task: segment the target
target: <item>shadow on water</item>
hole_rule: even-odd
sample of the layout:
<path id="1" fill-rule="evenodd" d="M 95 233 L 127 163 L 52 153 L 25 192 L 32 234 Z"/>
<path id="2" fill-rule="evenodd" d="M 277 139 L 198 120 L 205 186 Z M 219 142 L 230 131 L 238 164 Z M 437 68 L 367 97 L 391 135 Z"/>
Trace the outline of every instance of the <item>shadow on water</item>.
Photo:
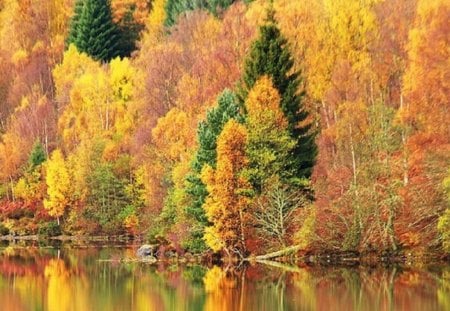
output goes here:
<path id="1" fill-rule="evenodd" d="M 381 267 L 350 267 L 295 266 L 272 262 L 257 263 L 238 267 L 226 266 L 208 266 L 159 263 L 153 265 L 142 263 L 125 263 L 118 260 L 109 261 L 105 259 L 133 258 L 137 247 L 111 246 L 59 245 L 48 247 L 32 243 L 25 245 L 15 245 L 1 244 L 0 249 L 0 299 L 3 310 L 212 310 L 404 310 L 450 310 L 450 266 L 407 267 L 403 266 Z"/>

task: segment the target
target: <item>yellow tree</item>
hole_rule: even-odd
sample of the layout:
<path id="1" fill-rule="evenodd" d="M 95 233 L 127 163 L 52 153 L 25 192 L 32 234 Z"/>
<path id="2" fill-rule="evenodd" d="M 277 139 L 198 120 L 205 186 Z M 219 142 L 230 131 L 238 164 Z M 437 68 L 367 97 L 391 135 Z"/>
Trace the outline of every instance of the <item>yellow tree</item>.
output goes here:
<path id="1" fill-rule="evenodd" d="M 289 164 L 289 156 L 295 146 L 295 142 L 290 136 L 288 130 L 288 122 L 280 108 L 280 96 L 278 92 L 274 87 L 271 79 L 267 76 L 263 76 L 255 84 L 249 93 L 245 105 L 247 114 L 246 119 L 246 125 L 248 132 L 248 141 L 247 152 L 250 162 L 248 173 L 251 181 L 257 190 L 261 190 L 266 180 L 274 176 L 290 178 L 295 176 L 295 172 L 289 172 L 287 168 Z"/>
<path id="2" fill-rule="evenodd" d="M 69 204 L 70 186 L 71 182 L 68 169 L 62 153 L 61 151 L 57 149 L 52 154 L 49 160 L 46 164 L 46 171 L 47 197 L 44 201 L 44 206 L 48 211 L 49 215 L 56 218 L 59 226 L 60 222 L 60 218 L 64 213 Z"/>
<path id="3" fill-rule="evenodd" d="M 250 184 L 242 173 L 243 169 L 248 165 L 248 160 L 245 153 L 245 147 L 247 143 L 247 131 L 244 126 L 234 120 L 230 120 L 225 126 L 217 141 L 217 159 L 216 170 L 207 165 L 203 168 L 201 177 L 203 182 L 206 186 L 209 194 L 205 201 L 204 207 L 206 215 L 212 224 L 205 229 L 205 242 L 215 251 L 223 250 L 231 259 L 235 255 L 242 257 L 246 255 L 246 233 L 248 229 L 249 219 L 249 199 L 246 194 L 250 188 Z"/>

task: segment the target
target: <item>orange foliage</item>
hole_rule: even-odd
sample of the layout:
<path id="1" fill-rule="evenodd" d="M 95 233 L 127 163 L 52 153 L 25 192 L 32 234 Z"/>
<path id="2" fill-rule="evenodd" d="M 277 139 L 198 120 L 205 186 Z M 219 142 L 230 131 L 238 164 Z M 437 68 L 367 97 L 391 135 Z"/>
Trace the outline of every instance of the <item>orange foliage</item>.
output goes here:
<path id="1" fill-rule="evenodd" d="M 249 201 L 244 192 L 251 188 L 248 182 L 242 174 L 242 171 L 248 163 L 245 153 L 245 146 L 247 142 L 247 133 L 245 128 L 234 120 L 230 120 L 224 127 L 222 132 L 219 136 L 217 142 L 217 165 L 216 170 L 207 165 L 202 171 L 202 181 L 206 184 L 209 194 L 205 201 L 204 208 L 208 219 L 212 222 L 212 226 L 206 228 L 205 233 L 205 240 L 210 247 L 215 251 L 224 250 L 229 257 L 235 254 L 245 255 L 246 248 L 245 244 L 249 222 L 249 211 L 248 209 Z"/>

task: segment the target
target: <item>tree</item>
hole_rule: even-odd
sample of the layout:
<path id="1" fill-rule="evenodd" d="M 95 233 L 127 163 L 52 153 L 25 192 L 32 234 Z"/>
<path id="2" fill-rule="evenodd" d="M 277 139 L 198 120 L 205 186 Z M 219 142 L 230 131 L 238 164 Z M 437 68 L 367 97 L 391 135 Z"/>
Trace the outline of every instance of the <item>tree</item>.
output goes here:
<path id="1" fill-rule="evenodd" d="M 266 181 L 270 178 L 275 176 L 282 179 L 286 183 L 292 182 L 292 178 L 295 177 L 295 172 L 291 171 L 292 167 L 290 161 L 292 160 L 290 156 L 295 146 L 295 142 L 290 136 L 288 130 L 288 122 L 280 108 L 280 97 L 278 92 L 273 86 L 271 80 L 268 76 L 262 76 L 256 83 L 248 95 L 245 104 L 246 113 L 245 122 L 248 133 L 248 142 L 246 150 L 249 161 L 249 166 L 246 172 L 256 192 L 260 193 Z"/>
<path id="2" fill-rule="evenodd" d="M 231 90 L 225 90 L 218 98 L 216 107 L 208 111 L 206 119 L 199 123 L 197 132 L 198 148 L 192 163 L 192 168 L 193 172 L 187 177 L 188 183 L 186 191 L 192 198 L 192 202 L 187 208 L 187 214 L 193 216 L 200 225 L 200 231 L 202 237 L 203 235 L 203 228 L 208 222 L 204 213 L 202 206 L 208 193 L 205 185 L 201 180 L 200 175 L 203 168 L 206 164 L 216 169 L 217 151 L 217 138 L 222 131 L 225 124 L 231 119 L 239 119 L 239 109 L 235 95 Z"/>
<path id="3" fill-rule="evenodd" d="M 185 12 L 194 10 L 199 9 L 205 9 L 215 14 L 221 9 L 225 9 L 237 0 L 234 0 L 179 0 L 167 0 L 166 8 L 166 12 L 167 16 L 165 22 L 166 26 L 171 26 L 175 24 L 177 20 L 178 16 Z"/>
<path id="4" fill-rule="evenodd" d="M 122 180 L 119 179 L 114 173 L 112 169 L 112 165 L 108 163 L 100 163 L 95 166 L 94 169 L 87 178 L 87 183 L 89 191 L 86 200 L 87 207 L 84 213 L 86 217 L 93 219 L 99 224 L 104 232 L 117 232 L 122 226 L 121 213 L 130 202 L 125 192 L 125 188 Z"/>
<path id="5" fill-rule="evenodd" d="M 235 120 L 229 120 L 224 127 L 222 132 L 217 139 L 217 159 L 216 170 L 208 165 L 204 166 L 201 176 L 203 184 L 206 184 L 208 195 L 203 206 L 207 217 L 212 224 L 206 228 L 204 237 L 207 245 L 215 251 L 223 250 L 230 259 L 236 255 L 242 258 L 246 255 L 246 233 L 249 228 L 250 215 L 249 212 L 249 200 L 247 192 L 250 188 L 250 184 L 242 174 L 242 170 L 246 167 L 248 160 L 245 154 L 245 146 L 247 142 L 247 132 L 244 126 L 240 124 Z"/>
<path id="6" fill-rule="evenodd" d="M 66 39 L 66 47 L 68 48 L 71 43 L 75 43 L 79 35 L 80 31 L 80 20 L 86 0 L 76 0 L 74 8 L 74 13 L 70 21 L 70 27 L 68 35 Z"/>
<path id="7" fill-rule="evenodd" d="M 46 171 L 47 197 L 44 201 L 44 206 L 48 211 L 49 215 L 57 218 L 58 226 L 60 223 L 60 218 L 64 213 L 69 204 L 70 186 L 70 176 L 62 152 L 58 149 L 52 152 L 52 154 L 46 165 Z"/>
<path id="8" fill-rule="evenodd" d="M 308 201 L 307 197 L 300 192 L 288 186 L 283 186 L 277 179 L 271 179 L 271 184 L 264 189 L 263 195 L 259 196 L 254 202 L 253 217 L 256 229 L 259 234 L 270 247 L 287 247 L 289 242 L 291 242 L 293 232 L 292 227 L 296 220 L 295 213 L 299 208 L 304 207 Z"/>
<path id="9" fill-rule="evenodd" d="M 41 141 L 36 141 L 34 145 L 28 161 L 29 163 L 30 169 L 32 170 L 41 164 L 46 161 L 47 157 L 43 146 L 40 142 Z"/>
<path id="10" fill-rule="evenodd" d="M 304 93 L 299 93 L 299 88 L 302 83 L 299 72 L 292 72 L 294 63 L 289 51 L 286 40 L 281 33 L 276 23 L 273 10 L 269 10 L 268 17 L 266 23 L 260 27 L 260 32 L 259 37 L 253 44 L 245 63 L 245 67 L 241 83 L 239 89 L 239 96 L 242 103 L 245 101 L 249 92 L 260 77 L 267 74 L 272 80 L 275 87 L 281 96 L 280 107 L 288 121 L 288 129 L 292 138 L 296 141 L 296 145 L 293 151 L 289 171 L 294 172 L 294 176 L 301 178 L 310 178 L 315 160 L 316 152 L 316 146 L 314 140 L 314 136 L 311 132 L 311 125 L 308 121 L 308 114 L 301 103 Z"/>
<path id="11" fill-rule="evenodd" d="M 122 35 L 117 25 L 113 22 L 110 4 L 109 0 L 85 0 L 84 4 L 77 4 L 83 8 L 78 7 L 80 15 L 75 15 L 70 34 L 67 42 L 70 46 L 71 42 L 77 47 L 79 51 L 84 52 L 93 57 L 94 59 L 107 62 L 118 56 L 126 56 L 128 51 L 123 51 L 122 40 Z"/>
<path id="12" fill-rule="evenodd" d="M 136 43 L 141 33 L 144 28 L 144 24 L 148 14 L 150 2 L 154 2 L 155 1 L 141 0 L 112 0 L 111 5 L 113 13 L 113 20 L 119 27 L 122 37 L 121 44 L 121 49 L 125 55 L 130 55 L 137 48 Z"/>

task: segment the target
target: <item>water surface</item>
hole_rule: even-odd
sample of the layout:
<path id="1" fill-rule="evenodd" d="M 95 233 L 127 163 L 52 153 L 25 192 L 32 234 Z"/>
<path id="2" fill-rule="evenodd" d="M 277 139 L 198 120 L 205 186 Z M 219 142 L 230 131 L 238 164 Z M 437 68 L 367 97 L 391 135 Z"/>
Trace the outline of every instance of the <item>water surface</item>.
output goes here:
<path id="1" fill-rule="evenodd" d="M 439 265 L 416 268 L 409 267 L 365 268 L 290 266 L 282 268 L 265 265 L 256 265 L 236 268 L 187 264 L 167 264 L 123 263 L 117 259 L 134 257 L 136 247 L 92 247 L 70 246 L 50 247 L 6 245 L 0 247 L 0 310 L 56 310 L 60 311 L 73 310 L 87 311 L 92 310 L 216 310 L 243 310 L 247 311 L 284 310 L 450 310 L 450 267 Z"/>

